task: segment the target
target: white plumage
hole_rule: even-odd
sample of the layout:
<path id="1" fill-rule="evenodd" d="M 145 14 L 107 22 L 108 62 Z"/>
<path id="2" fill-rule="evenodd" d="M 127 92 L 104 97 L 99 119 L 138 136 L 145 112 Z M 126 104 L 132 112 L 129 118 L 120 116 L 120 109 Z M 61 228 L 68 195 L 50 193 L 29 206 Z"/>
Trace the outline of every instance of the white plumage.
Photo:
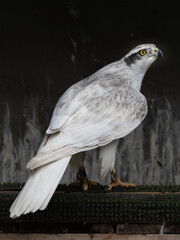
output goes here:
<path id="1" fill-rule="evenodd" d="M 14 202 L 10 209 L 11 215 L 11 217 L 15 218 L 20 216 L 22 213 L 26 214 L 30 212 L 34 212 L 38 210 L 38 209 L 43 210 L 46 208 L 59 182 L 62 177 L 71 157 L 68 157 L 57 161 L 52 164 L 48 164 L 43 166 L 43 167 L 35 169 L 36 170 L 32 171 L 24 187 Z"/>
<path id="2" fill-rule="evenodd" d="M 118 142 L 117 139 L 124 137 L 136 128 L 142 121 L 147 113 L 147 105 L 145 97 L 140 93 L 140 89 L 143 78 L 148 68 L 161 52 L 152 44 L 143 44 L 130 51 L 125 57 L 118 61 L 110 64 L 101 69 L 91 76 L 71 86 L 62 96 L 59 100 L 55 108 L 48 128 L 44 139 L 35 157 L 28 162 L 27 167 L 32 171 L 24 187 L 13 204 L 10 209 L 10 216 L 14 218 L 27 213 L 45 209 L 65 171 L 72 156 L 77 153 L 103 146 L 100 150 L 99 156 L 102 160 L 102 168 L 101 174 L 103 178 L 107 174 L 108 170 L 113 168 L 114 164 L 116 147 Z M 108 152 L 111 153 L 113 159 L 109 159 Z M 145 54 L 141 55 L 141 50 L 145 51 Z"/>

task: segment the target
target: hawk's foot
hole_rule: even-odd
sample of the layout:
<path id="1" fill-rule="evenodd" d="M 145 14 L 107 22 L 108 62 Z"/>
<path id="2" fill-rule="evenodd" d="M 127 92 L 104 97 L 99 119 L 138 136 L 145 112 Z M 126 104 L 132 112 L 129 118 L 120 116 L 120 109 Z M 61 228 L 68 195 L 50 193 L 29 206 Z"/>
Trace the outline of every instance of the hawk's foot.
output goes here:
<path id="1" fill-rule="evenodd" d="M 81 168 L 77 174 L 77 178 L 80 182 L 80 183 L 82 186 L 84 191 L 87 191 L 88 189 L 88 185 L 98 185 L 99 183 L 93 181 L 89 181 L 86 174 L 85 168 L 83 168 L 85 167 Z"/>
<path id="2" fill-rule="evenodd" d="M 115 169 L 113 169 L 111 173 L 111 183 L 107 185 L 107 186 L 106 190 L 110 191 L 113 187 L 119 186 L 128 187 L 136 187 L 136 186 L 135 184 L 125 183 L 127 182 L 122 182 L 118 177 Z"/>

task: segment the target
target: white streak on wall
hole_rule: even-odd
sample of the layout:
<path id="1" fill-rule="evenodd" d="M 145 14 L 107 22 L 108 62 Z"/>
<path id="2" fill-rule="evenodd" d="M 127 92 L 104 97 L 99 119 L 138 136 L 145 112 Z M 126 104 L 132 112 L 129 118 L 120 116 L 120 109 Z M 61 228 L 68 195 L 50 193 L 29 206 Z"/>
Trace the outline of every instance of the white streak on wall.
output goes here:
<path id="1" fill-rule="evenodd" d="M 3 138 L 2 147 L 0 155 L 1 167 L 0 181 L 3 182 L 8 182 L 13 171 L 14 173 L 15 171 L 15 165 L 13 165 L 11 164 L 11 160 L 14 159 L 14 153 L 12 135 L 10 127 L 10 112 L 8 103 L 7 102 L 6 106 L 4 118 L 3 134 L 2 137 Z"/>
<path id="2" fill-rule="evenodd" d="M 24 110 L 25 114 L 28 119 L 25 125 L 25 131 L 21 138 L 13 137 L 13 133 L 10 122 L 11 120 L 11 116 L 9 106 L 7 102 L 6 107 L 6 112 L 4 118 L 4 122 L 2 139 L 3 145 L 0 154 L 0 183 L 9 182 L 24 182 L 28 175 L 28 171 L 26 169 L 26 164 L 28 160 L 33 157 L 36 152 L 42 138 L 40 126 L 38 124 L 36 108 L 37 106 L 32 97 L 25 106 Z M 28 113 L 26 112 L 28 108 Z M 31 116 L 31 118 L 28 117 Z"/>

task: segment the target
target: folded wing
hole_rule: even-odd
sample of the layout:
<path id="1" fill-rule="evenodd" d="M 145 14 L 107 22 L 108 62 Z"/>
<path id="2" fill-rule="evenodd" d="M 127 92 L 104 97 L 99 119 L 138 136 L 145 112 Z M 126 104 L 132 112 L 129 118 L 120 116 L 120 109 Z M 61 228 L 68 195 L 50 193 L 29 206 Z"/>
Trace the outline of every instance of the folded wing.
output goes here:
<path id="1" fill-rule="evenodd" d="M 28 168 L 33 169 L 51 162 L 67 157 L 76 153 L 89 150 L 99 146 L 103 146 L 114 140 L 125 136 L 135 129 L 139 125 L 146 115 L 147 111 L 147 104 L 144 96 L 136 90 L 130 86 L 123 86 L 120 88 L 110 88 L 110 91 L 105 90 L 100 86 L 95 87 L 93 83 L 93 86 L 88 86 L 81 94 L 77 94 L 73 100 L 73 103 L 67 106 L 65 110 L 67 118 L 61 126 L 51 123 L 47 131 L 48 132 L 52 131 L 53 133 L 47 136 L 48 140 L 46 144 L 40 148 L 36 157 L 31 160 L 28 164 Z M 95 90 L 97 94 L 94 94 Z M 56 128 L 52 127 L 56 125 Z"/>

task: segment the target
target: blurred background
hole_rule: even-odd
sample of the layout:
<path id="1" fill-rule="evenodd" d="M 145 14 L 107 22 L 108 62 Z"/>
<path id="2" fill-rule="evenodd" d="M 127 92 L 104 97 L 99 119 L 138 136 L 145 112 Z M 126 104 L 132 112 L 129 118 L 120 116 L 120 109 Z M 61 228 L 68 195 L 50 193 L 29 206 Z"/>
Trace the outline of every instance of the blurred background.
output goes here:
<path id="1" fill-rule="evenodd" d="M 180 31 L 179 2 L 145 1 L 86 0 L 84 1 L 62 0 L 58 3 L 34 1 L 12 2 L 0 3 L 0 183 L 15 182 L 24 182 L 29 174 L 25 167 L 28 160 L 34 156 L 41 142 L 49 123 L 54 106 L 64 91 L 74 83 L 90 75 L 107 64 L 118 60 L 134 47 L 143 43 L 153 43 L 163 51 L 164 57 L 156 61 L 150 68 L 145 77 L 142 88 L 142 93 L 147 97 L 149 109 L 148 115 L 142 124 L 132 133 L 120 141 L 117 152 L 116 167 L 121 180 L 141 184 L 180 184 L 180 79 Z M 96 150 L 86 153 L 86 165 L 94 180 L 98 180 L 95 166 Z"/>

